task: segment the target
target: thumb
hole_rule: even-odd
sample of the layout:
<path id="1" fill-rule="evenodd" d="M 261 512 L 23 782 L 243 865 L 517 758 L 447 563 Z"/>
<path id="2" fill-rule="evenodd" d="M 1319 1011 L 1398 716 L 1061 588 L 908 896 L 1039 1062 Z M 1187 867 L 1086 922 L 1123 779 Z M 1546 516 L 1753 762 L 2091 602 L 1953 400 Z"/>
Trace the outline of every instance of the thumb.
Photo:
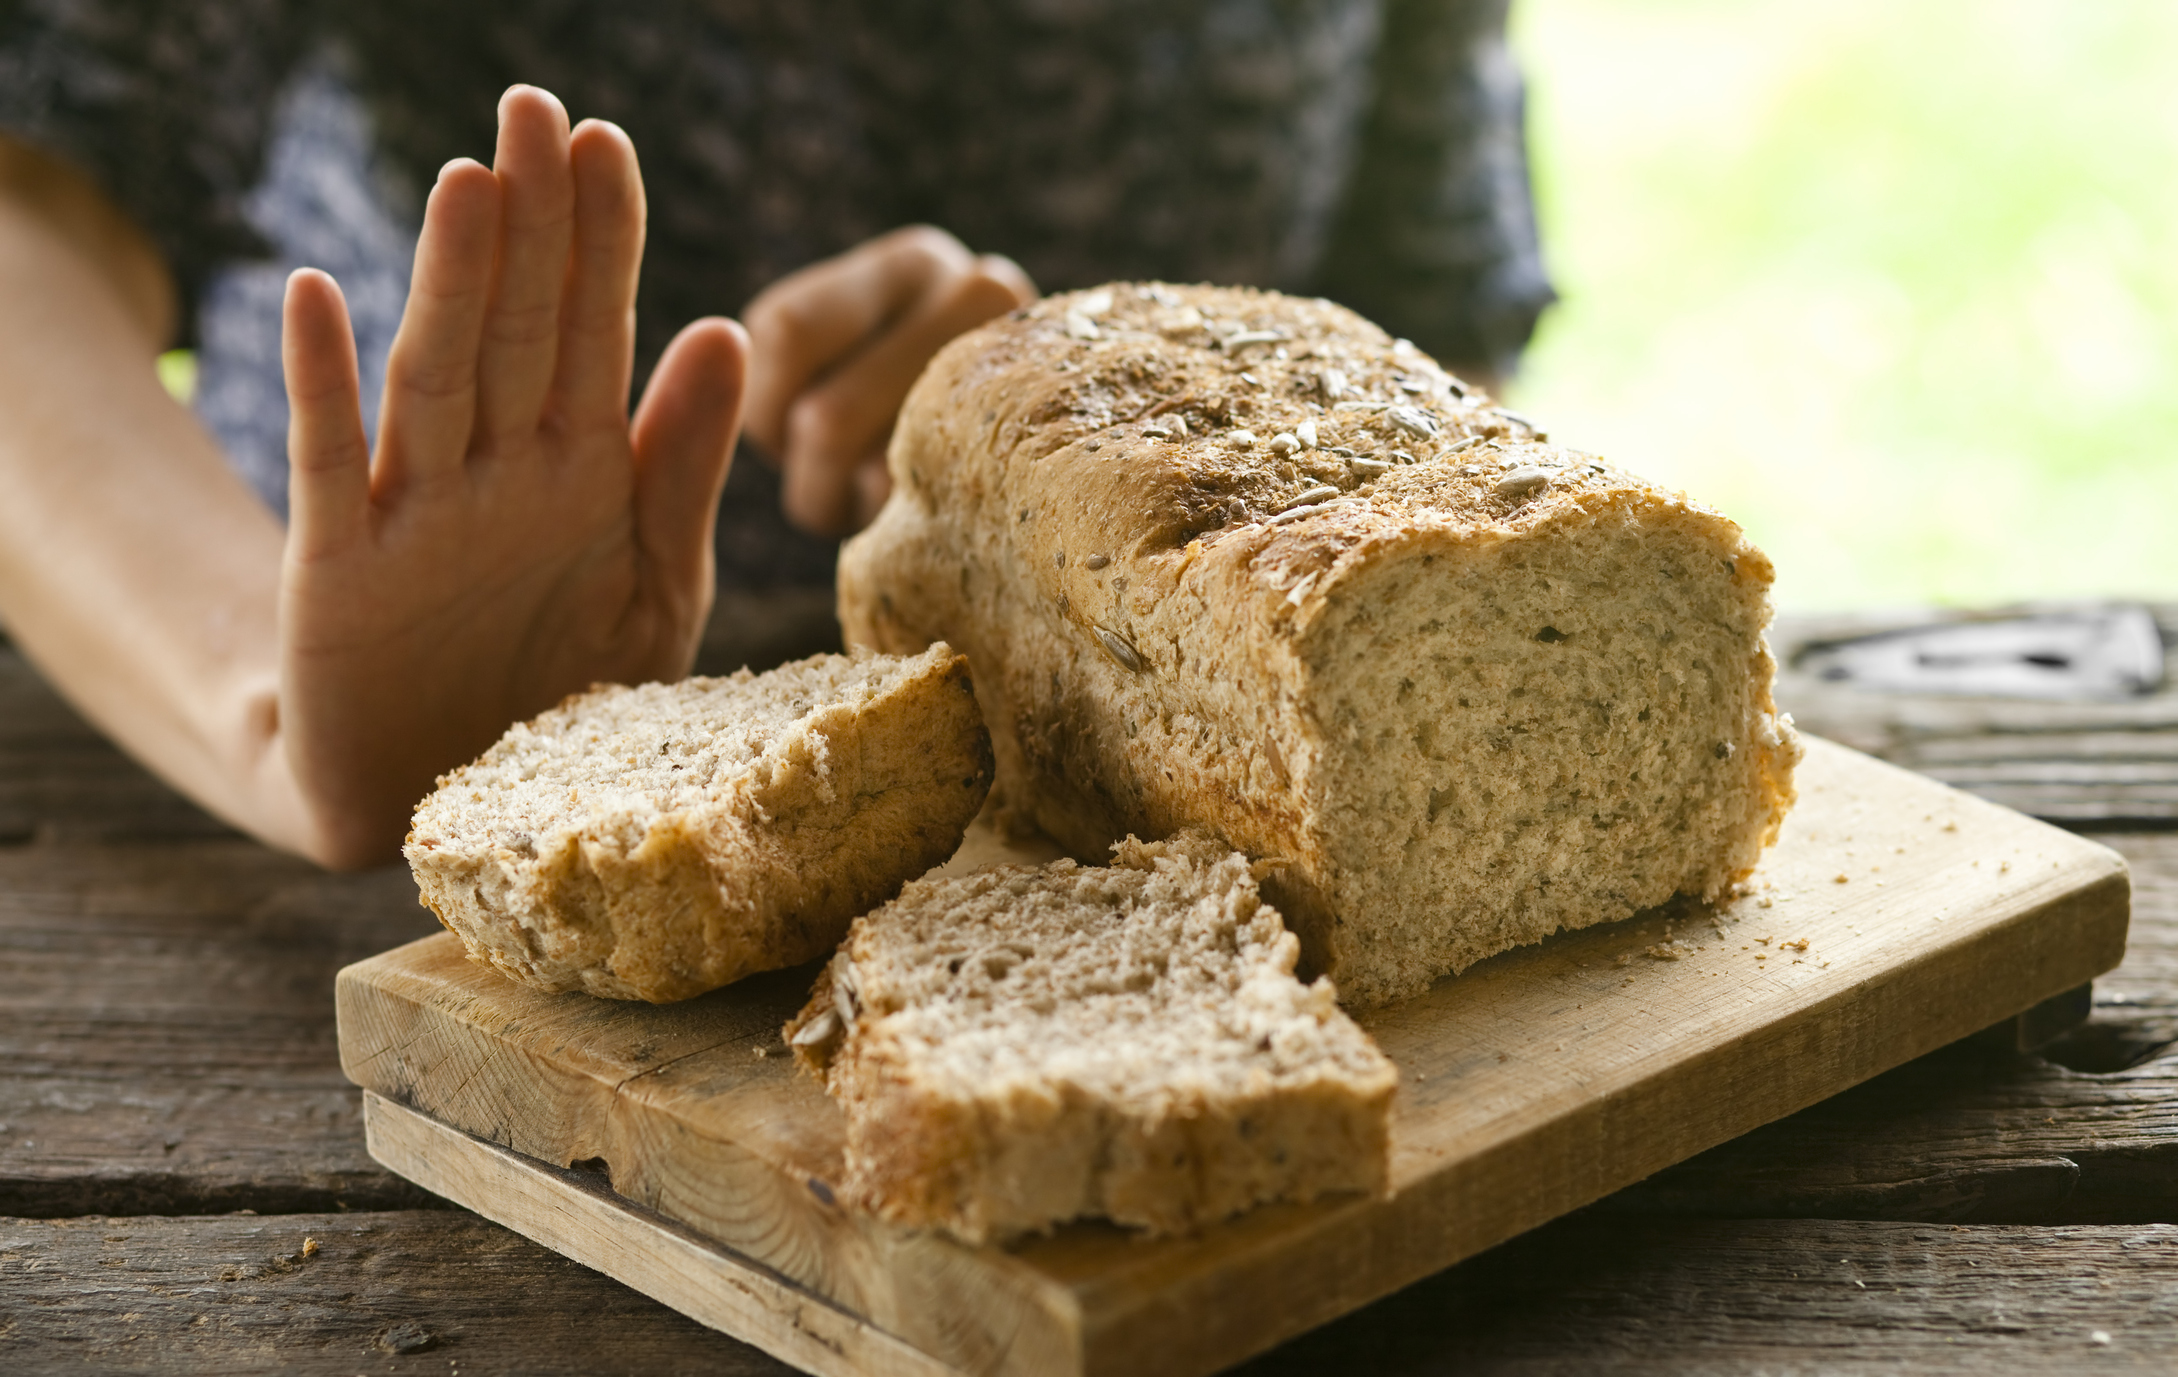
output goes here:
<path id="1" fill-rule="evenodd" d="M 635 522 L 638 542 L 672 589 L 708 597 L 713 571 L 712 541 L 718 501 L 739 430 L 748 364 L 748 339 L 740 324 L 717 316 L 695 321 L 680 332 L 662 355 L 635 415 L 631 433 L 635 464 Z"/>

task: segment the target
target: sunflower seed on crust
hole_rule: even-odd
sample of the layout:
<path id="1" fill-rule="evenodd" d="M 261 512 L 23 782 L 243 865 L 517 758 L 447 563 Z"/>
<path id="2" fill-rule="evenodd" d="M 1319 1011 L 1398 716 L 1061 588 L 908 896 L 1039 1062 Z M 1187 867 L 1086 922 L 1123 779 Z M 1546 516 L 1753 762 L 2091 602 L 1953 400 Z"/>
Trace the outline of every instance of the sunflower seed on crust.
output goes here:
<path id="1" fill-rule="evenodd" d="M 1434 418 L 1427 413 L 1411 406 L 1394 406 L 1389 408 L 1387 415 L 1394 425 L 1420 438 L 1432 438 L 1437 434 L 1438 426 Z"/>
<path id="2" fill-rule="evenodd" d="M 1498 496 L 1509 498 L 1523 498 L 1547 486 L 1550 476 L 1541 468 L 1531 465 L 1516 468 L 1502 476 L 1495 485 L 1494 490 Z"/>
<path id="3" fill-rule="evenodd" d="M 1340 492 L 1338 488 L 1327 485 L 1320 485 L 1306 490 L 1280 505 L 1280 511 L 1306 505 L 1313 505 L 1331 497 L 1338 496 Z"/>
<path id="4" fill-rule="evenodd" d="M 1099 641 L 1114 660 L 1130 671 L 1139 672 L 1144 669 L 1144 663 L 1137 649 L 1124 637 L 1101 626 L 1095 626 L 1093 630 Z"/>
<path id="5" fill-rule="evenodd" d="M 841 1032 L 841 1025 L 836 1011 L 827 1008 L 797 1031 L 790 1040 L 790 1045 L 799 1048 L 818 1046 L 830 1041 Z"/>

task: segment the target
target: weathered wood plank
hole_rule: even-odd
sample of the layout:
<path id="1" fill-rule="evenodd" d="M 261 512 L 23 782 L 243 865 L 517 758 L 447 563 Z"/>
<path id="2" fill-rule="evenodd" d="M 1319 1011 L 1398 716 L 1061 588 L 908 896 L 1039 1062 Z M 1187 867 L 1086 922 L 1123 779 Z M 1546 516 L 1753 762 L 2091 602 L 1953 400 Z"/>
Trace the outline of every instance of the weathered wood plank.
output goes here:
<path id="1" fill-rule="evenodd" d="M 28 845 L 0 853 L 0 1127 L 0 1214 L 37 1215 L 429 1204 L 428 1198 L 370 1161 L 363 1147 L 357 1096 L 338 1071 L 331 990 L 341 965 L 434 928 L 401 870 L 338 878 L 240 841 L 127 846 Z"/>
<path id="2" fill-rule="evenodd" d="M 85 1370 L 112 1373 L 434 1374 L 718 1373 L 730 1377 L 783 1377 L 794 1369 L 466 1211 L 428 1211 L 267 1216 L 0 1219 L 0 1368 L 19 1373 Z"/>
<path id="3" fill-rule="evenodd" d="M 2170 1226 L 1953 1226 L 1841 1221 L 1675 1221 L 1581 1217 L 1547 1226 L 1254 1360 L 1235 1377 L 1336 1372 L 1518 1374 L 1932 1372 L 2168 1372 L 2178 1325 L 2178 1229 Z M 0 1221 L 0 1364 L 13 1371 L 457 1374 L 463 1372 L 789 1374 L 791 1368 L 464 1211 Z"/>
<path id="4" fill-rule="evenodd" d="M 2009 1054 L 1970 1044 L 1953 1046 L 1710 1151 L 1612 1197 L 1605 1209 L 1738 1216 L 1785 1215 L 1963 1221 L 2058 1222 L 2178 1221 L 2178 835 L 2133 834 L 2103 837 L 2129 859 L 2134 883 L 2133 918 L 2125 963 L 2097 982 L 2096 1009 L 2090 1024 L 2032 1055 Z"/>
<path id="5" fill-rule="evenodd" d="M 2122 1227 L 1930 1226 L 1882 1222 L 1752 1220 L 1715 1222 L 1577 1217 L 1539 1230 L 1235 1369 L 1234 1377 L 1362 1371 L 1384 1377 L 1412 1374 L 1763 1374 L 1774 1377 L 1851 1372 L 2062 1374 L 2171 1371 L 2178 1343 L 2178 1228 L 2162 1225 Z"/>

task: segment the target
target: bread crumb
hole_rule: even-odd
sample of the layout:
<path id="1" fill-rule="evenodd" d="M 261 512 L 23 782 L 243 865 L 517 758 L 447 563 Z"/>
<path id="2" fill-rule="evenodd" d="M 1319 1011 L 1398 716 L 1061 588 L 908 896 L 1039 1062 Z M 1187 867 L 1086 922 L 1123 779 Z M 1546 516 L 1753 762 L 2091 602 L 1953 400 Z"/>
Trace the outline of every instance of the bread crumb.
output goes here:
<path id="1" fill-rule="evenodd" d="M 301 1251 L 304 1257 L 310 1257 L 316 1255 L 320 1249 L 319 1242 L 313 1237 L 306 1237 L 303 1243 Z"/>
<path id="2" fill-rule="evenodd" d="M 1845 874 L 1841 872 L 1834 877 L 1833 883 L 1840 884 L 1845 884 L 1849 882 L 1849 877 Z"/>

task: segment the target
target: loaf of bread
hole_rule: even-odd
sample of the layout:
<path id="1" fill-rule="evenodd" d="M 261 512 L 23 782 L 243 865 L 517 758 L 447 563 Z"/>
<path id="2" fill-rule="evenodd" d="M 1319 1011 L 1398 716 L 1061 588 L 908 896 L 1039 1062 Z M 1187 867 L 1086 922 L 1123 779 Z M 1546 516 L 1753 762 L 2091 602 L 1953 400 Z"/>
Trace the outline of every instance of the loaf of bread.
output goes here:
<path id="1" fill-rule="evenodd" d="M 1248 861 L 1194 833 L 1164 843 L 1122 842 L 1113 867 L 1013 866 L 911 883 L 894 902 L 858 920 L 785 1037 L 843 1107 L 847 1122 L 845 1194 L 852 1201 L 898 1223 L 944 1228 L 973 1243 L 1038 1230 L 1075 1217 L 1103 1217 L 1153 1233 L 1183 1232 L 1263 1202 L 1386 1188 L 1388 1111 L 1397 1070 L 1338 1006 L 1328 981 L 1305 986 L 1293 976 L 1298 943 L 1259 896 Z"/>
<path id="2" fill-rule="evenodd" d="M 1282 863 L 1264 889 L 1302 938 L 1306 969 L 1330 972 L 1348 1002 L 1376 1005 L 1554 930 L 1619 919 L 1680 892 L 1712 898 L 1748 873 L 1789 807 L 1797 742 L 1771 702 L 1769 560 L 1724 516 L 1547 438 L 1368 322 L 1330 303 L 1242 289 L 1121 284 L 1048 300 L 955 341 L 935 359 L 907 400 L 889 452 L 894 493 L 875 524 L 842 552 L 839 607 L 849 642 L 902 653 L 943 638 L 969 655 L 995 744 L 1000 805 L 1088 860 L 1117 836 L 1201 828 L 1253 857 Z"/>
<path id="3" fill-rule="evenodd" d="M 479 760 L 448 775 L 419 807 L 404 850 L 425 902 L 478 960 L 541 989 L 662 1002 L 688 998 L 761 970 L 795 965 L 833 950 L 851 920 L 954 851 L 991 782 L 990 749 L 963 658 L 941 643 L 912 658 L 817 656 L 764 673 L 592 690 L 512 729 Z"/>

